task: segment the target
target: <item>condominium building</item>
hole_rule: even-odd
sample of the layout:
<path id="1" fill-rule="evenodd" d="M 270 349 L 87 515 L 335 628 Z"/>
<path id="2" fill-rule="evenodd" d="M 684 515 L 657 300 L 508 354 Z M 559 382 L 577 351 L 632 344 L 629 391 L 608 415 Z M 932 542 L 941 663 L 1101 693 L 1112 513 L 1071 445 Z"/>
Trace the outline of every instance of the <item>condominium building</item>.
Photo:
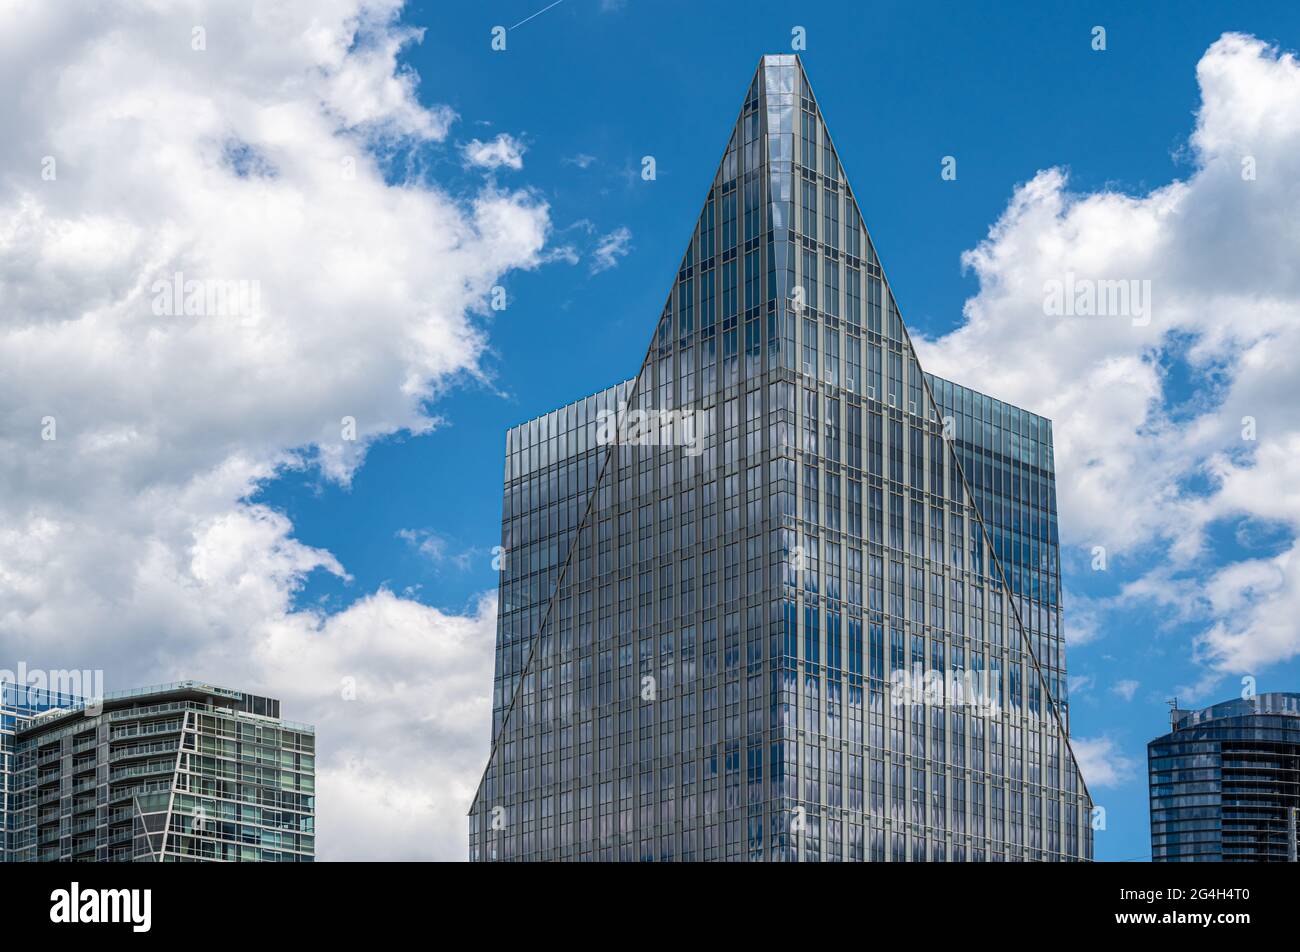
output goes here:
<path id="1" fill-rule="evenodd" d="M 190 680 L 115 694 L 26 717 L 16 724 L 10 855 L 15 861 L 312 861 L 315 850 L 315 728 L 280 718 L 280 701 Z"/>
<path id="2" fill-rule="evenodd" d="M 470 857 L 477 860 L 1062 861 L 1091 859 L 1091 803 L 1069 743 L 1051 421 L 922 371 L 848 177 L 798 57 L 777 54 L 760 62 L 635 377 L 511 429 L 506 436 L 500 593 L 490 755 L 470 812 Z"/>
<path id="3" fill-rule="evenodd" d="M 1173 708 L 1170 732 L 1148 743 L 1152 860 L 1158 862 L 1287 862 L 1293 832 L 1291 811 L 1300 808 L 1300 693 L 1265 693 L 1195 709 Z"/>

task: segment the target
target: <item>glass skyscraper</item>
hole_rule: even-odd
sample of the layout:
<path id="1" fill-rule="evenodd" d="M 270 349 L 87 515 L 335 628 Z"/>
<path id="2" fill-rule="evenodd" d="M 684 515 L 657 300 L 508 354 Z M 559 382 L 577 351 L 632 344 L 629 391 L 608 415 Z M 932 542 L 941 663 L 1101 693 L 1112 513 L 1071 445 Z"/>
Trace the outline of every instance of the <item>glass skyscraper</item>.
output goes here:
<path id="1" fill-rule="evenodd" d="M 765 56 L 754 77 L 636 377 L 510 430 L 506 439 L 500 598 L 490 757 L 470 811 L 470 857 L 477 860 L 1057 861 L 1091 859 L 1091 803 L 1068 742 L 1051 426 L 1047 420 L 922 372 L 824 119 L 796 56 Z"/>
<path id="2" fill-rule="evenodd" d="M 1288 858 L 1288 810 L 1300 807 L 1300 693 L 1265 693 L 1250 698 L 1227 701 L 1199 710 L 1173 709 L 1171 732 L 1148 743 L 1152 853 L 1152 861 L 1241 862 L 1285 862 Z"/>
<path id="3" fill-rule="evenodd" d="M 89 707 L 82 702 L 34 715 L 17 725 L 9 859 L 16 861 L 312 861 L 315 850 L 315 737 L 313 727 L 280 719 L 278 700 L 190 681 L 107 695 Z"/>

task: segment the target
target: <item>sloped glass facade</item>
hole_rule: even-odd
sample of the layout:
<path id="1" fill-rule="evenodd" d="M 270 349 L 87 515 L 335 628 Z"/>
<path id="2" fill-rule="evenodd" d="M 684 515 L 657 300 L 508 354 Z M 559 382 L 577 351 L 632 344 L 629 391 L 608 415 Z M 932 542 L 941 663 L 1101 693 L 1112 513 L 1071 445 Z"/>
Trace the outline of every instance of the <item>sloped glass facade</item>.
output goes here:
<path id="1" fill-rule="evenodd" d="M 581 860 L 972 861 L 1089 859 L 1091 804 L 1072 756 L 1065 727 L 1050 424 L 1010 407 L 996 422 L 973 392 L 924 376 L 803 68 L 794 56 L 767 56 L 754 77 L 638 374 L 620 389 L 581 401 L 587 417 L 515 428 L 507 437 L 500 631 L 491 754 L 470 813 L 470 857 L 479 860 Z M 590 412 L 601 402 L 626 405 L 612 427 Z M 981 466 L 975 496 L 963 466 Z"/>
<path id="2" fill-rule="evenodd" d="M 570 404 L 507 431 L 501 546 L 495 555 L 501 572 L 495 657 L 493 704 L 493 733 L 499 732 L 507 703 L 517 685 L 533 634 L 538 630 L 580 519 L 584 515 L 606 448 L 596 441 L 598 417 L 626 402 L 634 380 L 625 382 Z"/>
<path id="3" fill-rule="evenodd" d="M 1228 701 L 1199 710 L 1173 710 L 1171 732 L 1148 743 L 1152 860 L 1158 862 L 1286 862 L 1288 858 L 1288 810 L 1300 807 L 1300 693 L 1265 693 L 1251 698 Z"/>
<path id="4" fill-rule="evenodd" d="M 1018 615 L 1052 696 L 1068 729 L 1068 703 L 1060 580 L 1060 565 L 1051 420 L 946 380 L 926 375 L 941 418 L 950 428 L 950 441 L 983 523 L 993 556 L 1007 578 Z"/>

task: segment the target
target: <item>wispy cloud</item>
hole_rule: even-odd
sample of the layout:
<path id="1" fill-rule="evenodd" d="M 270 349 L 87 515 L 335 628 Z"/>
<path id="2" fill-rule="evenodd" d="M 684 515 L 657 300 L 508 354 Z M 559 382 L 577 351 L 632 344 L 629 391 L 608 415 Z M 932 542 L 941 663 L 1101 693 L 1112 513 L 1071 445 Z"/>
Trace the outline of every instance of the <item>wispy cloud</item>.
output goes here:
<path id="1" fill-rule="evenodd" d="M 471 548 L 454 553 L 447 539 L 429 529 L 401 529 L 395 535 L 406 542 L 421 555 L 436 566 L 450 565 L 461 570 L 468 569 L 475 550 Z"/>
<path id="2" fill-rule="evenodd" d="M 630 252 L 632 234 L 629 228 L 625 226 L 621 226 L 613 231 L 602 236 L 599 240 L 593 254 L 593 259 L 591 263 L 591 273 L 596 274 L 616 267 L 620 259 L 626 256 Z"/>
<path id="3" fill-rule="evenodd" d="M 470 166 L 492 169 L 506 167 L 516 170 L 522 170 L 525 147 L 520 141 L 506 133 L 501 133 L 487 142 L 475 138 L 462 147 L 465 163 Z"/>
<path id="4" fill-rule="evenodd" d="M 1140 685 L 1140 681 L 1129 679 L 1124 679 L 1115 683 L 1111 688 L 1111 692 L 1127 701 L 1131 701 Z"/>
<path id="5" fill-rule="evenodd" d="M 580 253 L 571 245 L 566 244 L 552 247 L 541 256 L 544 263 L 562 262 L 571 265 L 576 265 L 581 259 Z"/>

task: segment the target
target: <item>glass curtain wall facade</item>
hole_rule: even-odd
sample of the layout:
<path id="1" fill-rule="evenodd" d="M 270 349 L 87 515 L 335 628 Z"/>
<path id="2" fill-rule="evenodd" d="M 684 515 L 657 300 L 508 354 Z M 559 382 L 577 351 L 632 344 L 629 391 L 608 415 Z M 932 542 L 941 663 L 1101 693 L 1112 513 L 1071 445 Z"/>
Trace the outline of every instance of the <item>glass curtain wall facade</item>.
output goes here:
<path id="1" fill-rule="evenodd" d="M 639 372 L 622 390 L 633 424 L 602 440 L 601 420 L 515 428 L 508 437 L 500 634 L 491 754 L 470 812 L 470 856 L 477 860 L 1076 860 L 1091 858 L 1090 801 L 1070 750 L 1059 688 L 1065 658 L 1048 650 L 1059 633 L 1049 427 L 1011 407 L 995 430 L 955 386 L 936 404 L 936 382 L 923 375 L 815 98 L 796 56 L 766 56 L 753 79 Z M 972 493 L 957 452 L 1011 474 Z M 1012 586 L 991 542 L 993 527 L 1018 573 Z M 1007 507 L 988 523 L 977 505 Z"/>
<path id="2" fill-rule="evenodd" d="M 949 381 L 926 375 L 942 422 L 950 428 L 950 439 L 961 470 L 967 479 L 994 558 L 1005 573 L 1017 612 L 1050 692 L 1068 729 L 1068 705 L 1063 618 L 1060 596 L 1060 564 L 1051 420 Z M 942 537 L 943 529 L 932 514 L 933 536 Z"/>
<path id="3" fill-rule="evenodd" d="M 1171 732 L 1148 743 L 1152 860 L 1156 862 L 1285 862 L 1288 858 L 1288 810 L 1300 806 L 1300 693 L 1266 693 L 1250 698 L 1224 702 L 1199 710 L 1173 710 Z"/>
<path id="4" fill-rule="evenodd" d="M 496 554 L 500 576 L 493 696 L 493 735 L 499 732 L 506 706 L 518 683 L 532 636 L 538 629 L 596 480 L 606 447 L 596 441 L 599 416 L 626 403 L 634 381 L 630 380 L 536 418 L 507 432 L 501 547 Z"/>
<path id="5" fill-rule="evenodd" d="M 12 847 L 14 798 L 17 794 L 15 778 L 16 754 L 16 733 L 34 716 L 50 709 L 71 706 L 80 701 L 75 696 L 30 685 L 0 680 L 0 862 L 8 861 Z"/>
<path id="6" fill-rule="evenodd" d="M 17 730 L 13 861 L 311 861 L 314 857 L 314 727 L 279 719 L 279 701 L 191 681 L 105 696 L 101 707 L 52 710 L 33 718 Z"/>

